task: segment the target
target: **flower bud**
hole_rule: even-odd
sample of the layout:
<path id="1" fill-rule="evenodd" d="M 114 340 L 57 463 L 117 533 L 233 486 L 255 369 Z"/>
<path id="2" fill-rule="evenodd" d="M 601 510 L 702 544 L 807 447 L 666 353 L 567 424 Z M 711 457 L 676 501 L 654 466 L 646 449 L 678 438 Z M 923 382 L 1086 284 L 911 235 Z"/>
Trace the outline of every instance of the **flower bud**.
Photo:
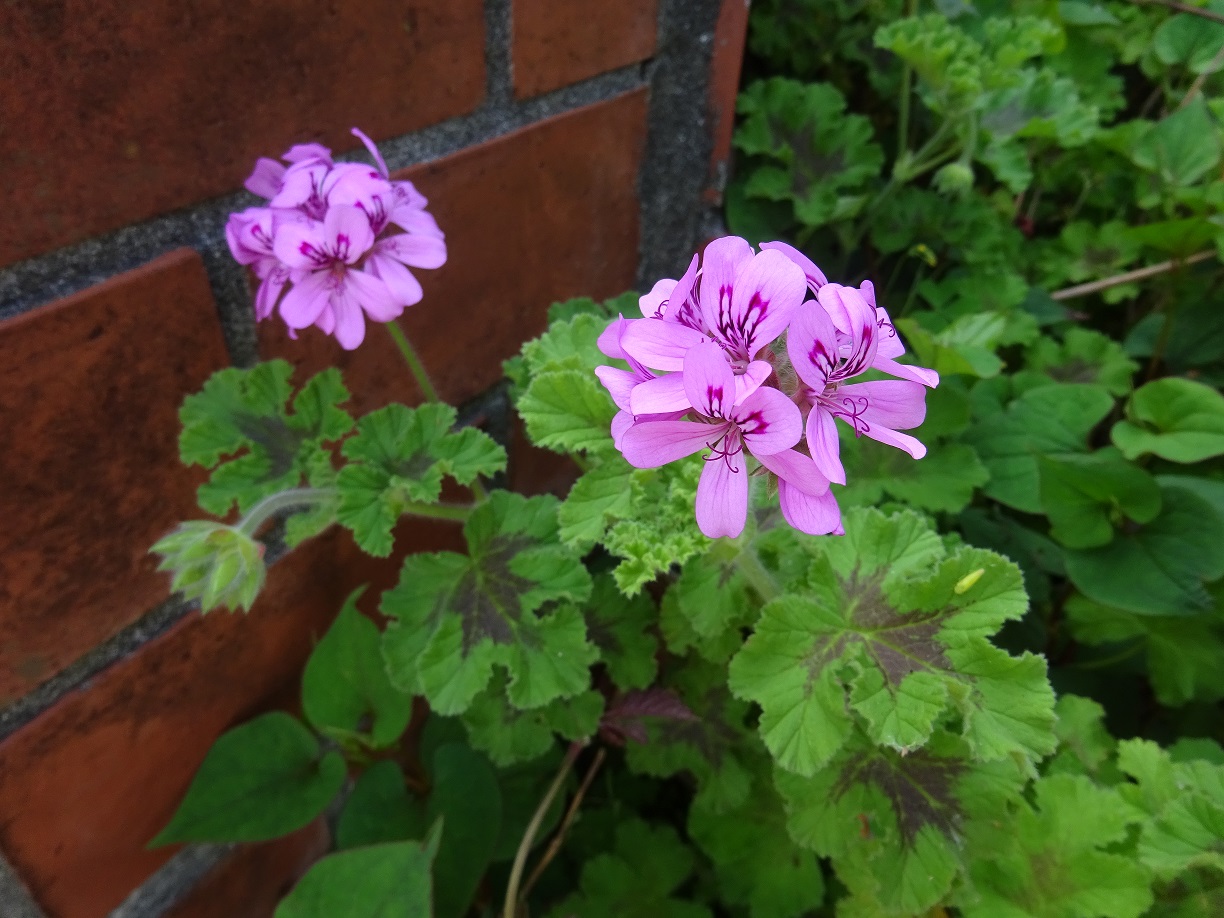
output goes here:
<path id="1" fill-rule="evenodd" d="M 163 556 L 157 569 L 173 571 L 172 590 L 181 591 L 187 600 L 199 600 L 204 614 L 221 605 L 231 610 L 249 610 L 263 585 L 266 573 L 263 545 L 242 531 L 222 523 L 200 520 L 185 522 L 153 546 L 151 551 Z"/>
<path id="2" fill-rule="evenodd" d="M 973 189 L 974 175 L 972 168 L 967 164 L 959 161 L 946 164 L 937 171 L 933 177 L 933 184 L 937 191 L 948 196 L 960 196 Z"/>

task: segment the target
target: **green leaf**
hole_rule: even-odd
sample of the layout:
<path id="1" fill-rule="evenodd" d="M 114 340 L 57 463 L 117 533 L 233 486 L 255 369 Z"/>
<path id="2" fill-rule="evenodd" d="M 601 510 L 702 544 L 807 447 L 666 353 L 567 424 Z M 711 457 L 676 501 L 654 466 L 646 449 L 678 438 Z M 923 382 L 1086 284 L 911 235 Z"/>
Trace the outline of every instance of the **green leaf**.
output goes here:
<path id="1" fill-rule="evenodd" d="M 407 792 L 404 773 L 395 761 L 384 760 L 373 763 L 356 781 L 339 817 L 336 832 L 336 846 L 341 850 L 388 842 L 405 841 L 423 834 L 428 825 L 425 820 L 424 807 Z"/>
<path id="2" fill-rule="evenodd" d="M 1029 390 L 1009 404 L 1006 412 L 982 418 L 965 435 L 989 471 L 990 479 L 983 490 L 987 495 L 1013 508 L 1030 513 L 1043 512 L 1040 502 L 1038 456 L 1059 459 L 1088 451 L 1088 435 L 1113 407 L 1113 399 L 1105 387 L 1083 384 L 1057 384 Z"/>
<path id="3" fill-rule="evenodd" d="M 672 893 L 691 876 L 696 865 L 694 856 L 669 826 L 652 827 L 636 818 L 617 824 L 614 851 L 592 858 L 583 867 L 578 891 L 567 898 L 548 914 L 553 918 L 580 915 L 584 918 L 710 918 L 711 912 L 702 905 L 672 897 Z"/>
<path id="4" fill-rule="evenodd" d="M 619 592 L 613 579 L 606 574 L 596 577 L 586 611 L 589 623 L 590 639 L 599 650 L 601 659 L 614 683 L 621 690 L 644 689 L 653 683 L 658 667 L 657 657 L 658 643 L 653 633 L 659 614 L 654 601 L 644 592 L 630 598 Z"/>
<path id="5" fill-rule="evenodd" d="M 596 691 L 587 691 L 570 698 L 559 699 L 546 706 L 520 712 L 507 702 L 504 682 L 496 679 L 491 687 L 477 696 L 462 717 L 472 747 L 485 753 L 499 768 L 536 759 L 556 749 L 556 734 L 569 741 L 586 740 L 595 734 L 604 710 L 604 697 Z"/>
<path id="6" fill-rule="evenodd" d="M 676 564 L 681 564 L 708 548 L 710 542 L 697 528 L 694 511 L 697 483 L 704 463 L 696 456 L 688 460 L 670 464 L 659 469 L 640 472 L 632 476 L 630 493 L 631 507 L 625 518 L 615 523 L 603 539 L 604 547 L 621 561 L 613 573 L 618 586 L 627 595 L 634 594 Z"/>
<path id="7" fill-rule="evenodd" d="M 1161 704 L 1175 708 L 1196 699 L 1210 703 L 1224 698 L 1224 686 L 1218 676 L 1224 665 L 1224 628 L 1210 616 L 1172 617 L 1141 615 L 1097 603 L 1079 594 L 1074 594 L 1063 604 L 1070 632 L 1078 640 L 1088 645 L 1142 643 L 1152 688 Z"/>
<path id="8" fill-rule="evenodd" d="M 296 719 L 282 712 L 270 712 L 225 733 L 212 745 L 172 820 L 150 844 L 156 846 L 178 842 L 235 842 L 258 841 L 284 836 L 308 824 L 326 808 L 345 782 L 346 770 L 343 758 L 336 752 L 323 752 L 315 736 Z"/>
<path id="9" fill-rule="evenodd" d="M 396 688 L 389 680 L 382 662 L 379 629 L 357 610 L 356 602 L 364 591 L 364 586 L 351 594 L 330 628 L 314 649 L 303 672 L 302 705 L 306 719 L 322 732 L 336 731 L 341 735 L 355 733 L 368 734 L 370 745 L 381 748 L 394 744 L 406 729 L 412 713 L 412 696 Z"/>
<path id="10" fill-rule="evenodd" d="M 1019 767 L 1008 759 L 983 765 L 970 763 L 963 742 L 937 732 L 929 748 L 905 755 L 871 746 L 861 735 L 824 769 L 809 778 L 779 770 L 774 779 L 785 804 L 791 838 L 832 861 L 839 879 L 850 889 L 858 914 L 919 916 L 945 896 L 963 867 L 961 837 L 967 821 L 980 810 L 993 814 L 1018 793 L 1022 780 Z"/>
<path id="11" fill-rule="evenodd" d="M 352 428 L 352 418 L 337 406 L 349 398 L 337 369 L 324 370 L 307 382 L 289 408 L 291 365 L 283 360 L 273 360 L 247 370 L 230 368 L 214 373 L 200 392 L 185 399 L 179 414 L 183 427 L 179 442 L 182 461 L 214 470 L 209 481 L 199 487 L 198 498 L 202 508 L 220 516 L 226 515 L 234 503 L 244 513 L 265 496 L 300 485 L 304 476 L 322 460 L 329 469 L 331 464 L 323 443 L 340 439 Z M 223 456 L 242 454 L 223 462 Z"/>
<path id="12" fill-rule="evenodd" d="M 669 649 L 680 655 L 695 646 L 703 657 L 714 662 L 725 662 L 742 644 L 742 629 L 753 625 L 757 605 L 749 598 L 747 584 L 730 559 L 720 556 L 728 550 L 720 546 L 687 562 L 676 581 L 669 587 L 663 599 L 660 625 Z M 731 545 L 729 551 L 739 552 L 738 546 Z"/>
<path id="13" fill-rule="evenodd" d="M 589 686 L 589 668 L 598 657 L 598 650 L 587 640 L 585 623 L 577 606 L 589 596 L 592 580 L 577 555 L 557 542 L 556 498 L 528 498 L 498 490 L 472 513 L 464 529 L 470 556 L 448 552 L 410 555 L 405 561 L 398 586 L 383 594 L 381 609 L 391 620 L 383 637 L 383 653 L 392 682 L 410 693 L 425 695 L 434 710 L 446 716 L 463 712 L 488 683 L 497 665 L 510 673 L 509 698 L 517 708 L 535 708 L 581 692 Z"/>
<path id="14" fill-rule="evenodd" d="M 590 372 L 595 367 L 608 362 L 608 358 L 598 349 L 597 340 L 609 325 L 610 318 L 600 306 L 595 308 L 599 311 L 581 312 L 575 311 L 571 317 L 563 321 L 552 320 L 549 328 L 543 335 L 524 344 L 521 352 L 529 374 L 534 378 L 543 372 L 570 369 Z M 584 301 L 594 306 L 593 301 Z"/>
<path id="15" fill-rule="evenodd" d="M 1007 328 L 1007 320 L 1003 315 L 993 312 L 979 312 L 958 318 L 941 331 L 933 334 L 911 319 L 897 319 L 895 323 L 912 347 L 919 364 L 934 369 L 942 375 L 962 374 L 986 378 L 996 376 L 1004 365 L 993 351 L 1000 345 Z"/>
<path id="16" fill-rule="evenodd" d="M 1130 857 L 1101 850 L 1126 838 L 1128 827 L 1142 820 L 1142 813 L 1125 801 L 1115 790 L 1098 786 L 1083 775 L 1057 774 L 1040 779 L 1035 786 L 1035 807 L 1023 802 L 1007 820 L 979 820 L 966 827 L 966 848 L 974 854 L 970 869 L 975 894 L 962 896 L 957 903 L 969 918 L 1037 914 L 1060 918 L 1096 915 L 1111 918 L 1139 918 L 1152 903 L 1149 873 Z"/>
<path id="17" fill-rule="evenodd" d="M 385 558 L 392 550 L 392 527 L 413 503 L 432 504 L 438 500 L 445 475 L 466 486 L 482 475 L 492 475 L 506 468 L 506 451 L 485 434 L 472 428 L 452 432 L 456 417 L 453 407 L 430 402 L 413 409 L 396 403 L 370 413 L 358 422 L 356 435 L 345 442 L 342 452 L 351 460 L 338 474 L 339 504 L 337 512 L 338 521 L 352 530 L 359 547 L 371 554 Z"/>
<path id="18" fill-rule="evenodd" d="M 631 510 L 631 489 L 635 470 L 619 457 L 609 456 L 606 461 L 584 473 L 574 484 L 559 510 L 560 538 L 563 543 L 580 551 L 587 551 L 604 536 L 608 528 L 615 520 L 629 517 Z"/>
<path id="19" fill-rule="evenodd" d="M 886 494 L 915 507 L 933 511 L 955 513 L 964 509 L 972 499 L 974 492 L 988 481 L 989 473 L 972 447 L 962 443 L 933 443 L 924 459 L 916 462 L 897 448 L 861 438 L 853 447 L 841 453 L 849 485 L 837 495 L 842 506 L 879 505 Z"/>
<path id="20" fill-rule="evenodd" d="M 1191 185 L 1209 173 L 1219 163 L 1221 155 L 1221 141 L 1218 126 L 1210 113 L 1202 95 L 1197 95 L 1191 102 L 1160 121 L 1140 139 L 1131 152 L 1131 159 L 1139 167 L 1155 174 L 1166 184 L 1183 187 Z"/>
<path id="21" fill-rule="evenodd" d="M 607 452 L 612 448 L 610 425 L 617 408 L 594 374 L 586 370 L 566 369 L 545 372 L 535 377 L 519 400 L 518 411 L 526 426 L 528 435 L 533 443 L 563 454 L 580 451 Z"/>
<path id="22" fill-rule="evenodd" d="M 887 517 L 875 511 L 856 511 L 845 516 L 846 539 L 834 542 L 812 566 L 809 595 L 785 595 L 767 604 L 753 634 L 731 663 L 729 686 L 736 695 L 761 704 L 760 734 L 781 768 L 809 777 L 827 765 L 860 726 L 875 743 L 906 753 L 925 745 L 940 721 L 955 715 L 974 755 L 985 761 L 1010 756 L 1034 761 L 1053 749 L 1053 698 L 1042 659 L 1029 654 L 1013 658 L 985 640 L 1007 620 L 1020 617 L 1028 607 L 1019 570 L 1005 559 L 984 550 L 963 549 L 944 559 L 942 547 L 912 514 Z M 924 558 L 922 571 L 906 570 L 907 559 Z"/>
<path id="23" fill-rule="evenodd" d="M 1103 334 L 1076 326 L 1067 331 L 1061 344 L 1046 336 L 1040 339 L 1025 353 L 1026 366 L 1029 370 L 1039 372 L 1060 383 L 1091 383 L 1103 386 L 1114 396 L 1123 396 L 1129 393 L 1138 364 L 1129 357 L 1118 343 Z"/>
<path id="24" fill-rule="evenodd" d="M 336 853 L 324 858 L 312 867 L 276 909 L 275 918 L 431 918 L 433 893 L 431 865 L 438 850 L 442 827 L 437 825 L 423 842 L 405 841 L 375 845 Z"/>
<path id="25" fill-rule="evenodd" d="M 1159 59 L 1167 65 L 1183 65 L 1196 74 L 1205 72 L 1224 44 L 1224 25 L 1198 15 L 1180 14 L 1171 17 L 1163 22 L 1153 35 L 1152 47 Z"/>
<path id="26" fill-rule="evenodd" d="M 1059 748 L 1055 756 L 1044 765 L 1047 774 L 1058 773 L 1083 774 L 1099 779 L 1110 764 L 1116 749 L 1116 742 L 1104 725 L 1105 709 L 1094 700 L 1074 695 L 1063 695 L 1058 698 L 1055 708 L 1057 719 L 1055 731 L 1059 741 Z"/>
<path id="27" fill-rule="evenodd" d="M 1211 505 L 1187 489 L 1166 485 L 1161 487 L 1162 507 L 1160 514 L 1146 524 L 1118 534 L 1108 546 L 1066 552 L 1067 575 L 1077 588 L 1097 602 L 1142 615 L 1193 615 L 1213 608 L 1213 601 L 1202 584 L 1224 576 L 1224 555 L 1218 549 L 1224 542 L 1224 520 Z"/>
<path id="28" fill-rule="evenodd" d="M 1174 462 L 1192 463 L 1224 453 L 1224 395 L 1209 386 L 1184 378 L 1166 378 L 1146 384 L 1133 394 L 1127 408 L 1127 420 L 1119 421 L 1111 431 L 1112 442 L 1130 459 L 1150 453 Z"/>
<path id="29" fill-rule="evenodd" d="M 648 743 L 629 742 L 626 747 L 626 761 L 631 771 L 656 777 L 666 777 L 687 772 L 695 778 L 698 788 L 695 800 L 719 812 L 742 805 L 749 792 L 751 777 L 746 755 L 760 748 L 750 741 L 751 734 L 744 725 L 750 706 L 731 697 L 726 684 L 725 667 L 690 658 L 686 665 L 667 673 L 660 686 L 675 693 L 696 717 L 686 720 L 651 718 L 644 722 Z"/>
<path id="30" fill-rule="evenodd" d="M 688 834 L 715 864 L 721 901 L 728 905 L 746 906 L 752 918 L 799 918 L 818 908 L 824 899 L 825 890 L 821 867 L 814 853 L 797 849 L 787 832 L 781 801 L 767 780 L 754 784 L 754 794 L 744 804 L 729 812 L 720 812 L 706 805 L 696 804 L 689 809 Z"/>
<path id="31" fill-rule="evenodd" d="M 1138 523 L 1150 523 L 1161 510 L 1161 494 L 1155 479 L 1138 467 L 1120 459 L 1110 449 L 1089 455 L 1039 459 L 1041 505 L 1052 524 L 1051 535 L 1065 546 L 1078 549 L 1107 545 L 1115 535 L 1114 525 L 1123 523 L 1123 516 Z"/>
<path id="32" fill-rule="evenodd" d="M 431 824 L 441 821 L 445 828 L 433 865 L 435 888 L 434 917 L 439 918 L 461 918 L 465 915 L 493 853 L 500 829 L 502 812 L 502 799 L 496 774 L 486 758 L 458 742 L 440 746 L 434 754 L 432 771 L 433 785 L 427 803 L 427 819 Z"/>

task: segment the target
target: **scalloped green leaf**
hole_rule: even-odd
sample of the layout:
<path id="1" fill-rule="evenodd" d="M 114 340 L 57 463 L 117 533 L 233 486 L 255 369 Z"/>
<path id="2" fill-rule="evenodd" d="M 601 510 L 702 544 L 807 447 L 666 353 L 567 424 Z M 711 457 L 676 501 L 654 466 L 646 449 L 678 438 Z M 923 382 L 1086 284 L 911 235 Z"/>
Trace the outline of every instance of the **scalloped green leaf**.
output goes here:
<path id="1" fill-rule="evenodd" d="M 315 485 L 318 471 L 331 472 L 331 460 L 324 444 L 341 438 L 353 427 L 352 417 L 338 406 L 350 398 L 337 369 L 330 368 L 309 379 L 290 404 L 292 366 L 284 360 L 272 360 L 249 369 L 227 368 L 212 375 L 200 392 L 185 398 L 179 414 L 183 428 L 178 442 L 183 463 L 213 469 L 210 479 L 199 487 L 198 496 L 200 507 L 222 517 L 235 505 L 244 513 L 265 496 L 299 486 L 304 478 Z"/>
<path id="2" fill-rule="evenodd" d="M 975 756 L 985 761 L 1010 756 L 1033 762 L 1053 750 L 1053 694 L 1046 679 L 1044 660 L 1029 653 L 1014 658 L 985 640 L 1007 621 L 1022 616 L 1028 605 L 1019 568 L 992 552 L 965 548 L 946 558 L 933 533 L 910 514 L 887 517 L 874 511 L 857 511 L 845 517 L 846 539 L 835 543 L 811 566 L 808 595 L 783 595 L 765 607 L 752 635 L 731 663 L 729 685 L 736 695 L 761 704 L 760 736 L 781 767 L 809 777 L 827 764 L 861 725 L 876 744 L 908 752 L 924 745 L 943 718 L 956 716 Z M 921 571 L 905 565 L 906 557 L 923 562 Z"/>
<path id="3" fill-rule="evenodd" d="M 412 693 L 424 694 L 433 709 L 444 715 L 461 714 L 488 683 L 496 666 L 510 672 L 509 698 L 517 708 L 535 708 L 582 691 L 589 685 L 589 667 L 598 659 L 598 650 L 588 641 L 585 622 L 577 605 L 590 596 L 591 579 L 577 554 L 557 542 L 556 499 L 549 496 L 529 498 L 498 490 L 472 513 L 464 528 L 469 556 L 448 552 L 410 555 L 405 561 L 398 586 L 384 593 L 380 609 L 391 619 L 383 638 L 383 653 L 392 682 Z"/>
<path id="4" fill-rule="evenodd" d="M 1185 378 L 1171 377 L 1146 384 L 1133 394 L 1127 408 L 1127 419 L 1117 422 L 1111 432 L 1113 442 L 1127 458 L 1133 459 L 1149 453 L 1174 462 L 1191 463 L 1224 454 L 1224 394 L 1209 386 Z"/>
<path id="5" fill-rule="evenodd" d="M 371 554 L 385 558 L 393 548 L 392 529 L 399 518 L 415 503 L 432 504 L 438 500 L 444 476 L 467 486 L 481 476 L 490 476 L 506 468 L 506 451 L 484 433 L 473 428 L 451 431 L 457 416 L 452 406 L 430 402 L 414 409 L 396 403 L 367 414 L 358 422 L 356 435 L 345 442 L 343 452 L 350 461 L 338 474 L 336 484 L 339 494 L 337 517 L 340 523 L 351 529 L 360 548 Z"/>

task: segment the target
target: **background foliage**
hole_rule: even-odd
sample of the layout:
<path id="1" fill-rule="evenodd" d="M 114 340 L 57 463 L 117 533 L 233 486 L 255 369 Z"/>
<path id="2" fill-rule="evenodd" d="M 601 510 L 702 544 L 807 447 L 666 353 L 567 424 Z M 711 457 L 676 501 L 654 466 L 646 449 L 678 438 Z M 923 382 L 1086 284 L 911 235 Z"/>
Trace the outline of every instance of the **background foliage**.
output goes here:
<path id="1" fill-rule="evenodd" d="M 582 472 L 565 500 L 495 491 L 469 509 L 442 502 L 444 479 L 475 486 L 504 467 L 505 451 L 440 405 L 393 406 L 353 421 L 339 375 L 323 373 L 293 393 L 287 364 L 223 372 L 184 406 L 183 459 L 215 469 L 199 495 L 205 510 L 247 512 L 287 487 L 309 487 L 310 506 L 287 520 L 291 543 L 339 522 L 373 555 L 390 553 L 392 524 L 405 512 L 462 519 L 468 550 L 408 556 L 400 584 L 382 595 L 383 632 L 349 602 L 314 652 L 303 679 L 302 718 L 269 713 L 222 736 L 160 841 L 263 839 L 293 831 L 331 807 L 338 845 L 279 907 L 278 916 L 366 915 L 497 914 L 508 882 L 518 914 L 602 916 L 1210 916 L 1224 913 L 1224 499 L 1224 304 L 1221 300 L 1224 4 L 1189 13 L 1124 2 L 756 0 L 726 221 L 750 241 L 788 238 L 843 284 L 870 278 L 917 361 L 942 373 L 919 435 L 931 451 L 918 463 L 867 439 L 846 446 L 845 537 L 814 539 L 779 525 L 775 499 L 762 488 L 744 536 L 711 544 L 697 531 L 692 512 L 700 459 L 645 471 L 627 465 L 607 433 L 615 408 L 591 371 L 604 360 L 595 342 L 612 317 L 636 315 L 636 296 L 554 305 L 549 329 L 506 365 L 513 400 L 534 443 L 573 458 Z M 206 599 L 248 606 L 255 590 L 222 590 L 253 557 L 241 529 L 184 529 L 161 546 L 183 587 Z M 206 540 L 227 546 L 225 578 L 198 561 Z M 432 712 L 413 720 L 415 696 Z"/>

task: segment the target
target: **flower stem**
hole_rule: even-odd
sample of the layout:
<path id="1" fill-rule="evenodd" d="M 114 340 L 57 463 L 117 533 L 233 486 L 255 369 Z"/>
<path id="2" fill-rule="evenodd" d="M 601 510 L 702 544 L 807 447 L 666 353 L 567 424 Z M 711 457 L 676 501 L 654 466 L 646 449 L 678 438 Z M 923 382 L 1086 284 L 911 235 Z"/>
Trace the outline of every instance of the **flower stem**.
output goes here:
<path id="1" fill-rule="evenodd" d="M 334 495 L 335 491 L 331 489 L 313 488 L 295 488 L 273 494 L 259 501 L 234 527 L 248 536 L 253 536 L 263 524 L 277 513 L 291 507 L 321 503 Z"/>
<path id="2" fill-rule="evenodd" d="M 734 562 L 736 567 L 764 602 L 768 602 L 781 594 L 781 590 L 775 578 L 765 567 L 761 562 L 755 550 L 750 544 L 746 544 L 736 556 Z"/>
<path id="3" fill-rule="evenodd" d="M 1217 256 L 1216 250 L 1212 249 L 1192 254 L 1183 258 L 1172 259 L 1142 268 L 1129 271 L 1103 279 L 1074 286 L 1055 291 L 1050 294 L 1052 300 L 1061 301 L 1086 295 L 1123 284 L 1144 279 L 1208 260 Z"/>
<path id="4" fill-rule="evenodd" d="M 563 785 L 578 756 L 584 747 L 584 743 L 575 742 L 571 744 L 551 785 L 537 807 L 525 831 L 515 856 L 507 886 L 504 902 L 502 918 L 517 918 L 518 908 L 519 888 L 527 858 L 535 838 L 553 802 Z"/>
<path id="5" fill-rule="evenodd" d="M 429 377 L 422 361 L 405 334 L 395 320 L 385 323 L 386 328 L 397 346 L 427 401 L 432 402 L 437 402 L 441 401 L 438 393 Z"/>

